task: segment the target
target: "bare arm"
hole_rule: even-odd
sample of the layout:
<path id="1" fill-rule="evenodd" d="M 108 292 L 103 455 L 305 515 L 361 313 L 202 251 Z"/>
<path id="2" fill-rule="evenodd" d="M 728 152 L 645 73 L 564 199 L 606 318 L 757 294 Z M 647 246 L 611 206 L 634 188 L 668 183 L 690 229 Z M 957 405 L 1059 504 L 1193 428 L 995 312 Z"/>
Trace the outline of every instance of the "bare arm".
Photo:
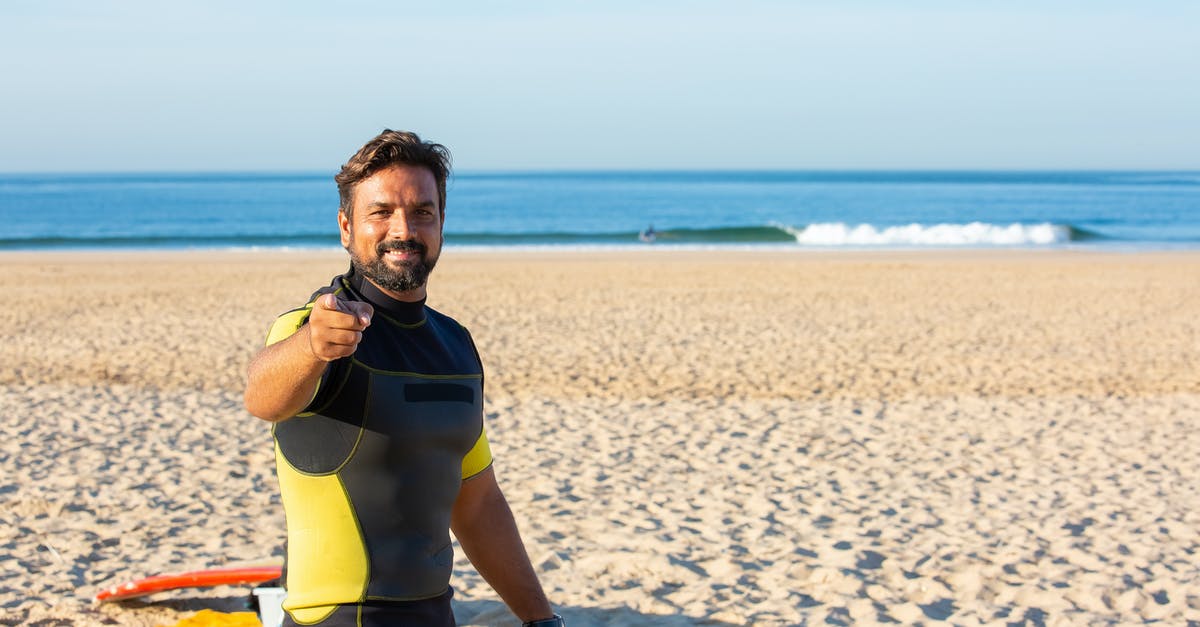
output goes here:
<path id="1" fill-rule="evenodd" d="M 510 508 L 498 485 L 492 467 L 464 482 L 452 512 L 451 527 L 469 560 L 520 620 L 527 621 L 551 618 L 553 612 L 527 555 Z"/>
<path id="2" fill-rule="evenodd" d="M 248 368 L 244 404 L 251 414 L 268 421 L 277 422 L 293 417 L 311 401 L 321 377 L 330 361 L 353 354 L 374 311 L 369 304 L 341 301 L 331 294 L 320 296 L 314 304 L 308 322 L 290 337 L 262 349 L 252 360 Z"/>
<path id="3" fill-rule="evenodd" d="M 306 325 L 290 337 L 264 348 L 254 357 L 249 366 L 244 401 L 247 410 L 253 415 L 271 422 L 282 421 L 300 412 L 311 400 L 328 363 L 316 358 L 309 349 L 310 327 Z"/>

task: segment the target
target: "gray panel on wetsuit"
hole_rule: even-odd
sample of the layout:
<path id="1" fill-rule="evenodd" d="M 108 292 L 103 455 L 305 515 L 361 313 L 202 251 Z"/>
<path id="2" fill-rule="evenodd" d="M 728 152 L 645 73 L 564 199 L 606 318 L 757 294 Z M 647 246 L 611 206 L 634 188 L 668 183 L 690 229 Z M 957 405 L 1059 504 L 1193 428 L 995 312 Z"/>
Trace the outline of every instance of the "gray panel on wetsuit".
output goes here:
<path id="1" fill-rule="evenodd" d="M 316 408 L 319 413 L 309 416 L 299 416 L 276 424 L 274 428 L 275 437 L 282 453 L 291 465 L 301 472 L 312 474 L 328 474 L 342 465 L 351 454 L 360 434 L 366 401 L 369 376 L 365 370 L 351 367 L 349 363 L 344 363 L 342 373 L 349 371 L 343 382 L 326 376 L 321 385 L 338 388 L 327 406 Z"/>
<path id="2" fill-rule="evenodd" d="M 368 599 L 417 599 L 442 594 L 452 569 L 453 553 L 448 532 L 450 513 L 461 484 L 461 463 L 482 432 L 482 381 L 478 376 L 448 379 L 372 372 L 364 432 L 354 458 L 340 471 L 364 534 L 370 560 Z"/>

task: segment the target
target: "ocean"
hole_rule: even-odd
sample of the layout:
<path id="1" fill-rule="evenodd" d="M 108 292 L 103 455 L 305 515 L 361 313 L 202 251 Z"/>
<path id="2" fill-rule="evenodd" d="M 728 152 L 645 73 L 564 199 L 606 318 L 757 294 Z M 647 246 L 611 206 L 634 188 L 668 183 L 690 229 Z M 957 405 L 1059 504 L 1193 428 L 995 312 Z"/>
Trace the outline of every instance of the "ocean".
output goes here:
<path id="1" fill-rule="evenodd" d="M 1200 249 L 1200 172 L 1066 172 L 672 171 L 648 172 L 459 173 L 449 181 L 445 238 L 449 248 L 745 247 L 799 250 L 899 248 L 1100 248 L 1130 250 Z M 187 173 L 181 174 L 0 174 L 0 250 L 337 248 L 336 192 L 331 173 Z"/>

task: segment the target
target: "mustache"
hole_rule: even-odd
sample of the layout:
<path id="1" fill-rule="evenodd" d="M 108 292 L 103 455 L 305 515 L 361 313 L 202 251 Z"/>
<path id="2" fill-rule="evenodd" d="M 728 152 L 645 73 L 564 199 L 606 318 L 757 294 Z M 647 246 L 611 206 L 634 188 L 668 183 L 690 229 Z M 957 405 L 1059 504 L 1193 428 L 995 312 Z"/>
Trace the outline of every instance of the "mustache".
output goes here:
<path id="1" fill-rule="evenodd" d="M 391 251 L 406 252 L 414 252 L 423 255 L 427 252 L 427 247 L 419 241 L 413 240 L 394 240 L 379 243 L 376 247 L 377 254 L 381 256 L 387 252 Z"/>

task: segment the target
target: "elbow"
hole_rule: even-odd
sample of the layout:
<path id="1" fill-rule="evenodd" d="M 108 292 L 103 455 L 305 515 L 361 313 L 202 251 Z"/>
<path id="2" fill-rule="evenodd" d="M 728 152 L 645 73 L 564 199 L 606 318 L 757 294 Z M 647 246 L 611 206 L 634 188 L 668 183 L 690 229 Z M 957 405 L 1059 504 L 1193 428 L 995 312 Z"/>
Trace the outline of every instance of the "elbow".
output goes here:
<path id="1" fill-rule="evenodd" d="M 285 360 L 262 357 L 272 349 L 267 348 L 251 361 L 246 374 L 246 385 L 243 397 L 243 405 L 250 414 L 265 421 L 275 423 L 289 419 L 301 412 L 313 400 L 323 370 L 304 371 L 297 373 L 297 368 Z"/>
<path id="2" fill-rule="evenodd" d="M 258 364 L 257 356 L 250 364 L 246 373 L 246 383 L 243 395 L 243 407 L 252 415 L 267 422 L 276 423 L 291 417 L 291 414 L 284 415 L 286 408 L 281 407 L 272 391 L 271 380 L 265 376 Z"/>
<path id="3" fill-rule="evenodd" d="M 260 406 L 256 399 L 251 394 L 248 389 L 243 398 L 243 404 L 248 413 L 257 418 L 270 422 L 278 422 L 277 418 L 264 408 Z"/>
<path id="4" fill-rule="evenodd" d="M 276 411 L 272 411 L 266 408 L 259 406 L 247 398 L 244 403 L 246 410 L 253 416 L 267 422 L 274 423 L 280 422 L 292 417 L 293 414 L 287 413 L 287 414 Z"/>
<path id="5" fill-rule="evenodd" d="M 258 411 L 252 410 L 248 408 L 249 413 L 255 417 L 266 422 L 273 423 L 281 422 L 292 417 L 289 413 L 288 415 L 282 414 Z"/>
<path id="6" fill-rule="evenodd" d="M 278 407 L 266 402 L 261 395 L 256 393 L 252 385 L 248 385 L 243 396 L 243 404 L 248 413 L 255 417 L 270 423 L 276 423 L 287 419 L 293 416 L 295 412 L 287 412 Z"/>

